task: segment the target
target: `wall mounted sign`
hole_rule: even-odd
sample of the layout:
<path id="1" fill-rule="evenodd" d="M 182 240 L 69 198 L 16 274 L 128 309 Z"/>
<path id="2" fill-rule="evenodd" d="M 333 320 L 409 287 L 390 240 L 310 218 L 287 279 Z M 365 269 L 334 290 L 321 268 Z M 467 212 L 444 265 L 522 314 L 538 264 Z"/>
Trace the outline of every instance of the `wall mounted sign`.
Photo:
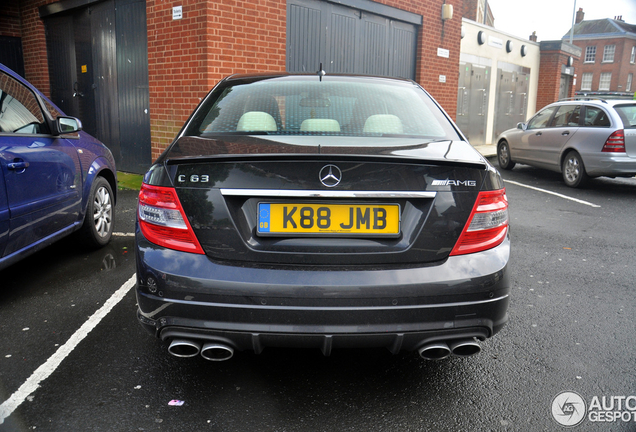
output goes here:
<path id="1" fill-rule="evenodd" d="M 183 15 L 182 8 L 182 6 L 176 6 L 172 8 L 172 16 L 173 20 L 177 20 L 182 19 Z"/>
<path id="2" fill-rule="evenodd" d="M 438 48 L 437 51 L 437 56 L 445 58 L 449 58 L 450 51 L 446 49 L 440 48 Z"/>
<path id="3" fill-rule="evenodd" d="M 503 48 L 503 41 L 502 39 L 491 36 L 488 39 L 488 45 L 499 49 Z"/>

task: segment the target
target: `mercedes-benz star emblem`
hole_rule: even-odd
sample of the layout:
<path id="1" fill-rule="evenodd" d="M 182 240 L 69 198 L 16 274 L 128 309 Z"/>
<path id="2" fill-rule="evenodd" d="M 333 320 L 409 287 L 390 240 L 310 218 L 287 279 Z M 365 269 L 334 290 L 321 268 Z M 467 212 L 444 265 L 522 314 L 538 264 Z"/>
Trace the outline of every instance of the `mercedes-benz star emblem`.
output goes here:
<path id="1" fill-rule="evenodd" d="M 341 181 L 342 177 L 342 173 L 340 169 L 336 166 L 331 164 L 323 167 L 319 173 L 319 177 L 322 184 L 327 187 L 334 187 L 338 185 Z"/>

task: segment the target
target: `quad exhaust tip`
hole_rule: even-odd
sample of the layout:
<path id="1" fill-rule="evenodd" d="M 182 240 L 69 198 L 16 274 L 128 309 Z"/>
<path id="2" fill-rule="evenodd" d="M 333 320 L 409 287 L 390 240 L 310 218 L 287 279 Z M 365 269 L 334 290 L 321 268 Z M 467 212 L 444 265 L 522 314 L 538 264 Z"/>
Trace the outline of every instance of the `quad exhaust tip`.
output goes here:
<path id="1" fill-rule="evenodd" d="M 425 345 L 418 350 L 419 354 L 423 359 L 428 360 L 441 360 L 446 358 L 451 355 L 451 350 L 445 342 L 436 342 Z"/>
<path id="2" fill-rule="evenodd" d="M 477 341 L 473 338 L 468 339 L 459 339 L 446 342 L 440 341 L 427 344 L 418 349 L 418 352 L 421 357 L 426 360 L 441 360 L 450 356 L 451 354 L 458 357 L 467 357 L 477 354 L 481 351 L 481 347 Z"/>
<path id="3" fill-rule="evenodd" d="M 479 343 L 474 339 L 466 339 L 464 340 L 458 340 L 449 342 L 449 347 L 453 355 L 460 357 L 466 357 L 471 356 L 477 354 L 481 351 L 481 347 Z"/>
<path id="4" fill-rule="evenodd" d="M 231 359 L 234 354 L 234 349 L 230 346 L 221 342 L 207 342 L 202 347 L 201 343 L 195 340 L 185 339 L 173 339 L 168 348 L 169 353 L 176 357 L 185 358 L 195 357 L 200 354 L 204 359 L 212 361 L 225 361 Z"/>
<path id="5" fill-rule="evenodd" d="M 220 343 L 215 342 L 211 342 L 204 345 L 201 351 L 201 356 L 207 360 L 214 361 L 224 361 L 228 360 L 232 358 L 234 354 L 234 350 L 231 346 Z"/>
<path id="6" fill-rule="evenodd" d="M 231 346 L 221 342 L 208 342 L 203 345 L 195 340 L 183 339 L 173 339 L 168 348 L 169 353 L 176 357 L 185 358 L 195 357 L 200 354 L 205 359 L 211 361 L 226 361 L 232 358 L 234 354 L 234 350 Z M 478 354 L 481 350 L 480 344 L 473 338 L 461 339 L 451 340 L 447 342 L 441 341 L 426 344 L 419 348 L 418 352 L 421 357 L 426 360 L 442 360 L 447 358 L 452 355 L 459 357 L 466 357 Z"/>
<path id="7" fill-rule="evenodd" d="M 200 353 L 201 349 L 201 345 L 197 342 L 191 340 L 183 339 L 174 339 L 170 344 L 168 349 L 169 353 L 177 357 L 184 358 L 194 357 Z"/>

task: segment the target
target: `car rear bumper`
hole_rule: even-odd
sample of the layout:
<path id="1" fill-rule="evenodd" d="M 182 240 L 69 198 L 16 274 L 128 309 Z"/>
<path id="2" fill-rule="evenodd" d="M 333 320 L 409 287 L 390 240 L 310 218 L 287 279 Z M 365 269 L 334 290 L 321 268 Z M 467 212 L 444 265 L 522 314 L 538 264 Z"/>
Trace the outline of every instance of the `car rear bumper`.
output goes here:
<path id="1" fill-rule="evenodd" d="M 351 269 L 253 268 L 224 265 L 210 261 L 206 256 L 177 252 L 152 245 L 137 232 L 137 287 L 138 319 L 148 331 L 164 340 L 179 338 L 222 342 L 239 350 L 253 350 L 258 353 L 267 346 L 288 347 L 318 347 L 327 355 L 331 348 L 348 347 L 387 347 L 393 352 L 415 349 L 433 341 L 474 337 L 484 339 L 498 332 L 507 321 L 510 287 L 507 266 L 510 250 L 508 238 L 497 248 L 470 255 L 451 257 L 439 264 L 420 267 L 379 269 Z"/>
<path id="2" fill-rule="evenodd" d="M 631 157 L 624 153 L 610 154 L 612 153 L 595 153 L 587 155 L 584 160 L 585 168 L 588 175 L 593 176 L 609 176 L 630 177 L 636 175 L 636 157 Z"/>

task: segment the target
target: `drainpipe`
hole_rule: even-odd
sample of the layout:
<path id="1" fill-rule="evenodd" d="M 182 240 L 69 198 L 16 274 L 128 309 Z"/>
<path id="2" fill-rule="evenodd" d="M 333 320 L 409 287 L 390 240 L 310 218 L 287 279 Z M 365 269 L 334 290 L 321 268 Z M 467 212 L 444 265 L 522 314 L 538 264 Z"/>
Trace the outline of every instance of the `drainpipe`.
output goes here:
<path id="1" fill-rule="evenodd" d="M 569 43 L 572 44 L 573 42 L 573 28 L 575 24 L 576 12 L 576 0 L 574 0 L 573 16 L 572 21 L 572 26 L 570 32 L 570 38 Z"/>

